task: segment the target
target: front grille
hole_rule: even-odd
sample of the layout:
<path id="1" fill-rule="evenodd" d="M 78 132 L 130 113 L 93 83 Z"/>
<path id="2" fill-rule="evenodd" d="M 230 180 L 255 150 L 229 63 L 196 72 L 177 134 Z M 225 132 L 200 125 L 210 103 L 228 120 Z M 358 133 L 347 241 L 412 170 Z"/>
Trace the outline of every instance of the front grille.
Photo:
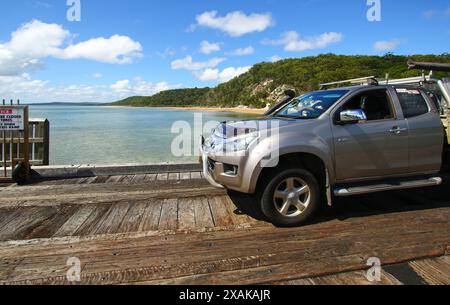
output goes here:
<path id="1" fill-rule="evenodd" d="M 215 168 L 215 161 L 211 160 L 213 159 L 208 158 L 208 167 L 211 172 L 214 172 Z"/>

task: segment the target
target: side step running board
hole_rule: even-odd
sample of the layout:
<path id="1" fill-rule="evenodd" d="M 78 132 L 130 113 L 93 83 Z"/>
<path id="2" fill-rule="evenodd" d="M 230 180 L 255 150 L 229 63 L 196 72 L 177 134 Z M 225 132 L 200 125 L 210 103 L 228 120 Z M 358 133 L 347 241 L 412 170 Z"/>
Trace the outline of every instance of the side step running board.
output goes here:
<path id="1" fill-rule="evenodd" d="M 364 194 L 401 189 L 407 189 L 425 187 L 437 186 L 442 184 L 442 178 L 438 177 L 431 177 L 433 178 L 418 180 L 413 180 L 386 182 L 379 184 L 362 185 L 349 187 L 340 187 L 334 190 L 334 196 L 341 197 Z"/>

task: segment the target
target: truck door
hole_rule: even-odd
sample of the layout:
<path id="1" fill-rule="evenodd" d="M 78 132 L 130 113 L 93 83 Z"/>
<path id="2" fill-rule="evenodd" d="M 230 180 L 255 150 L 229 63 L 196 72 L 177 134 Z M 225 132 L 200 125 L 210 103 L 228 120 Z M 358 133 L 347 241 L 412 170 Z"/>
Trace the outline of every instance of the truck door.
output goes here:
<path id="1" fill-rule="evenodd" d="M 397 88 L 396 93 L 402 109 L 404 117 L 409 129 L 409 153 L 410 173 L 419 173 L 436 172 L 440 170 L 442 163 L 442 157 L 444 141 L 444 128 L 437 109 L 421 90 L 408 88 Z"/>
<path id="2" fill-rule="evenodd" d="M 338 181 L 350 181 L 406 174 L 409 168 L 408 139 L 408 128 L 407 123 L 403 118 L 398 116 L 395 103 L 390 91 L 385 88 L 371 88 L 350 98 L 337 108 L 333 114 L 333 121 L 332 128 L 335 153 L 335 167 Z M 360 109 L 366 113 L 367 120 L 356 123 L 346 124 L 340 124 L 339 120 L 341 110 Z"/>

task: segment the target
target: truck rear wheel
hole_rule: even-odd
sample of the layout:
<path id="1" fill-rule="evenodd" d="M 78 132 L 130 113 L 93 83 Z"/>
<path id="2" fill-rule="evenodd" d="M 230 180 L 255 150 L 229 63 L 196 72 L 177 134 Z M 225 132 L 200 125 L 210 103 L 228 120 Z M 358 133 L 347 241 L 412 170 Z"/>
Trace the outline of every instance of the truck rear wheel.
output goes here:
<path id="1" fill-rule="evenodd" d="M 269 178 L 265 188 L 261 190 L 259 198 L 262 211 L 267 218 L 275 225 L 281 227 L 290 227 L 302 225 L 312 218 L 318 207 L 320 202 L 320 190 L 319 185 L 315 176 L 306 170 L 302 169 L 289 169 L 280 171 L 274 178 Z"/>

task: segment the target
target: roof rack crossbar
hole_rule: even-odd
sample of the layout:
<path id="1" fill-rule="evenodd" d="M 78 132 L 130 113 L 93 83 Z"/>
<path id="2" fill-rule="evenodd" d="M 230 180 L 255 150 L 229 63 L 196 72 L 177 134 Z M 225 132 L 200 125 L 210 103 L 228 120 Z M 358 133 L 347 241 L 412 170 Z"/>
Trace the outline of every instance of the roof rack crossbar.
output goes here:
<path id="1" fill-rule="evenodd" d="M 432 79 L 432 75 L 426 75 L 428 76 L 423 75 L 421 76 L 413 77 L 398 79 L 391 79 L 379 80 L 379 84 L 384 85 L 408 84 L 415 83 L 428 82 Z"/>
<path id="2" fill-rule="evenodd" d="M 367 76 L 369 77 L 364 77 L 351 79 L 333 82 L 328 83 L 320 84 L 321 89 L 325 89 L 333 85 L 346 84 L 346 83 L 357 84 L 363 84 L 374 83 L 374 82 L 378 83 L 375 76 Z"/>

